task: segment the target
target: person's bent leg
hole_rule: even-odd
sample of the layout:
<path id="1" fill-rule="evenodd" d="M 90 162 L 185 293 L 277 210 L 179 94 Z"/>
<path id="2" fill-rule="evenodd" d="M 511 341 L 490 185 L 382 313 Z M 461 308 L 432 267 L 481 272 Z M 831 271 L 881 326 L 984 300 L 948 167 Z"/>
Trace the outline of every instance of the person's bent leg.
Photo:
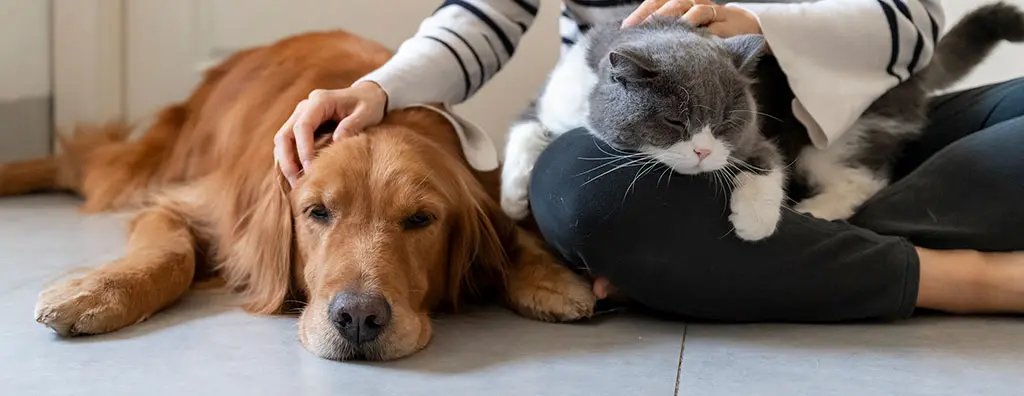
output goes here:
<path id="1" fill-rule="evenodd" d="M 951 95 L 938 103 L 931 115 L 933 119 L 920 140 L 908 147 L 908 154 L 900 160 L 901 168 L 915 167 L 907 174 L 866 202 L 849 222 L 883 234 L 903 236 L 920 246 L 938 249 L 970 249 L 988 251 L 1024 250 L 1024 78 Z"/>
<path id="2" fill-rule="evenodd" d="M 905 236 L 918 245 L 939 249 L 973 249 L 991 251 L 1024 251 L 1024 139 L 1024 78 L 945 95 L 934 100 L 929 114 L 930 122 L 919 140 L 910 144 L 896 166 L 897 181 L 868 201 L 850 221 L 854 224 L 885 234 Z M 975 251 L 927 250 L 919 248 L 920 270 L 919 306 L 955 312 L 1024 312 L 1024 253 L 982 253 Z"/>
<path id="3" fill-rule="evenodd" d="M 1006 121 L 1024 116 L 1024 77 L 1007 81 L 974 88 L 968 90 L 950 93 L 931 99 L 928 114 L 929 121 L 920 138 L 909 144 L 901 155 L 895 166 L 894 179 L 901 179 L 916 169 L 935 154 L 951 144 L 965 137 Z"/>
<path id="4" fill-rule="evenodd" d="M 659 167 L 651 169 L 629 159 L 604 160 L 616 152 L 581 129 L 563 135 L 551 144 L 536 164 L 530 188 L 531 207 L 541 232 L 570 264 L 605 277 L 627 295 L 642 304 L 664 312 L 704 318 L 733 321 L 781 320 L 790 321 L 831 321 L 876 318 L 886 319 L 907 317 L 915 307 L 918 283 L 918 256 L 913 246 L 902 238 L 882 236 L 862 228 L 819 220 L 786 211 L 775 235 L 756 243 L 739 240 L 730 230 L 727 195 L 707 177 L 678 175 Z"/>

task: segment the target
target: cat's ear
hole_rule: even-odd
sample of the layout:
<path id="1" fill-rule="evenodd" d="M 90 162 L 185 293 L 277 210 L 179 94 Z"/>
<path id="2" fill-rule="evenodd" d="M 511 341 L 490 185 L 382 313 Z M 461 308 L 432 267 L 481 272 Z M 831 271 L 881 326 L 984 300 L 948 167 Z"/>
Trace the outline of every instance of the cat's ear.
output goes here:
<path id="1" fill-rule="evenodd" d="M 731 37 L 724 40 L 724 46 L 731 56 L 734 64 L 741 73 L 747 76 L 752 76 L 754 73 L 760 58 L 764 55 L 766 43 L 762 35 L 748 34 Z"/>
<path id="2" fill-rule="evenodd" d="M 611 51 L 608 56 L 610 67 L 610 72 L 613 79 L 620 81 L 633 81 L 633 82 L 650 80 L 658 75 L 650 60 L 644 55 L 638 51 L 630 48 L 620 48 Z"/>

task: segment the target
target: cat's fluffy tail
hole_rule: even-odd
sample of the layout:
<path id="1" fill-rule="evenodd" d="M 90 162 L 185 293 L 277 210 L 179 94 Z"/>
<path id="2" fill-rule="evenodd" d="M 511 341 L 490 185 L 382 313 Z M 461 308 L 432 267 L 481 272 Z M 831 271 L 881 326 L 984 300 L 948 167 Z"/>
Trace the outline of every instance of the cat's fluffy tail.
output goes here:
<path id="1" fill-rule="evenodd" d="M 939 42 L 931 63 L 917 75 L 923 79 L 925 90 L 932 91 L 947 88 L 965 76 L 977 65 L 986 58 L 993 48 L 1002 41 L 1019 42 L 1024 41 L 1024 13 L 1016 6 L 1003 2 L 981 6 L 963 17 Z"/>

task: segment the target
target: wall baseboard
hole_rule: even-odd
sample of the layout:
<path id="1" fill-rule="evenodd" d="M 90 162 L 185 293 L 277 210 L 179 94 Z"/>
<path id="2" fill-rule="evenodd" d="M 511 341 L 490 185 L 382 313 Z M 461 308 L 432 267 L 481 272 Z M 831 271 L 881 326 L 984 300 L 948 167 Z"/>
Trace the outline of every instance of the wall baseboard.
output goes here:
<path id="1" fill-rule="evenodd" d="M 11 101 L 0 101 L 0 162 L 7 162 L 34 158 L 51 154 L 51 140 L 53 135 L 52 120 L 52 100 L 51 96 L 23 98 Z"/>

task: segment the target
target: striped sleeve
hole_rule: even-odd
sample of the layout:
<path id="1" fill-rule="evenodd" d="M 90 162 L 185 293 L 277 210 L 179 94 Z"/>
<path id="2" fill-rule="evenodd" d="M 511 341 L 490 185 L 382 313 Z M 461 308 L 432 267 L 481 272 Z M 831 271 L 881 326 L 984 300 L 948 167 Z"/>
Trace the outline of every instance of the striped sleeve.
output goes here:
<path id="1" fill-rule="evenodd" d="M 455 104 L 467 100 L 507 63 L 537 14 L 540 0 L 446 0 L 433 14 L 422 22 L 417 33 L 401 45 L 393 58 L 381 67 L 358 81 L 374 81 L 387 92 L 389 99 L 388 110 L 403 108 L 413 104 L 430 103 Z"/>
<path id="2" fill-rule="evenodd" d="M 944 16 L 939 0 L 822 0 L 817 2 L 796 4 L 734 3 L 729 5 L 747 9 L 757 16 L 766 40 L 787 76 L 796 98 L 793 110 L 808 128 L 815 146 L 823 147 L 849 129 L 868 106 L 885 92 L 925 66 L 930 60 L 943 23 Z"/>

